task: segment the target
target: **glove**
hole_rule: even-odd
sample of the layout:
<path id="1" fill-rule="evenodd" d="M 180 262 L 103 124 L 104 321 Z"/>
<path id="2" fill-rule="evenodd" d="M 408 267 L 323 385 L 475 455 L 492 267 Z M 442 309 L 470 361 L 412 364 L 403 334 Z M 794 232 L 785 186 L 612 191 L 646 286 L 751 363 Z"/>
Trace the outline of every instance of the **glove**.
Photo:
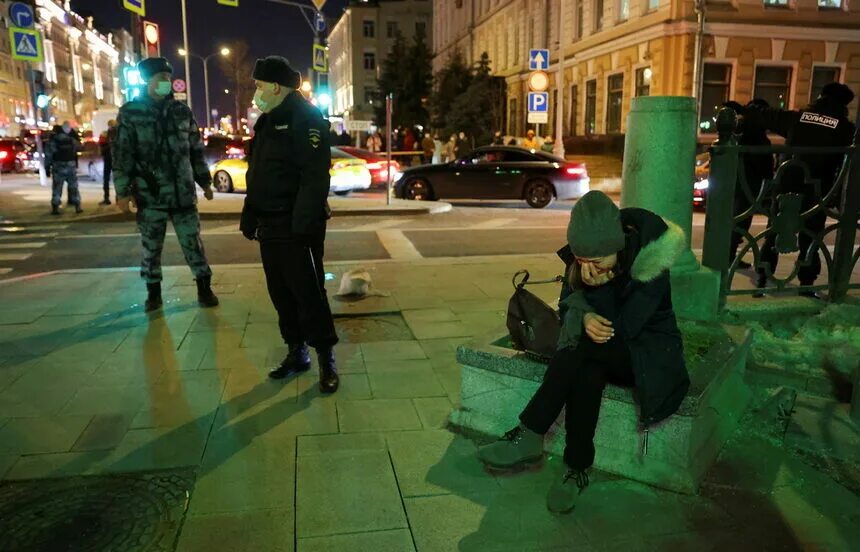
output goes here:
<path id="1" fill-rule="evenodd" d="M 256 239 L 257 231 L 257 221 L 251 210 L 246 207 L 242 211 L 240 219 L 240 230 L 245 238 L 252 241 Z"/>

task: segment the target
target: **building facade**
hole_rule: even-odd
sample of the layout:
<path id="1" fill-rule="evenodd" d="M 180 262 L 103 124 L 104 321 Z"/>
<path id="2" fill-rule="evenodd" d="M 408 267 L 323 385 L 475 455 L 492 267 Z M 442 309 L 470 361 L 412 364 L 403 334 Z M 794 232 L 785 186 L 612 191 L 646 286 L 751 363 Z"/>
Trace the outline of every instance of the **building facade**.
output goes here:
<path id="1" fill-rule="evenodd" d="M 425 32 L 427 44 L 433 45 L 432 16 L 433 5 L 431 0 L 376 0 L 366 1 L 354 0 L 349 4 L 329 35 L 330 87 L 332 98 L 332 113 L 353 120 L 372 120 L 374 111 L 373 103 L 377 87 L 377 80 L 382 63 L 390 50 L 397 32 L 402 33 L 408 44 L 412 42 L 417 32 Z"/>
<path id="2" fill-rule="evenodd" d="M 687 0 L 434 0 L 434 70 L 441 68 L 456 48 L 474 63 L 485 50 L 490 56 L 495 74 L 507 78 L 508 133 L 521 136 L 527 128 L 526 115 L 529 48 L 549 48 L 551 53 L 550 123 L 540 133 L 556 134 L 558 47 L 560 2 L 564 2 L 564 54 L 563 135 L 587 138 L 611 137 L 624 134 L 631 97 L 646 95 L 693 95 L 693 73 L 697 23 L 694 2 Z M 860 93 L 860 2 L 844 0 L 706 0 L 702 53 L 703 71 L 699 121 L 704 141 L 714 129 L 713 115 L 722 102 L 731 98 L 744 103 L 757 96 L 766 99 L 772 106 L 795 109 L 808 104 L 826 83 L 837 79 Z"/>

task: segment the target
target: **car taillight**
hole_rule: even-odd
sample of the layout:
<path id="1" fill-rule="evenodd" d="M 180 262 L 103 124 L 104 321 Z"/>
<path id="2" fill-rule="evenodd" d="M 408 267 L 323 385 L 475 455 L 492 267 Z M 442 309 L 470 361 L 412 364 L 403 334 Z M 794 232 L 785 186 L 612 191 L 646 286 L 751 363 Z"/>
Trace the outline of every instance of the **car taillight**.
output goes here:
<path id="1" fill-rule="evenodd" d="M 575 167 L 567 167 L 565 170 L 566 174 L 572 176 L 582 176 L 586 175 L 586 171 L 585 167 L 577 166 Z"/>
<path id="2" fill-rule="evenodd" d="M 242 155 L 244 152 L 242 148 L 232 147 L 228 147 L 225 153 L 229 156 L 233 156 Z"/>
<path id="3" fill-rule="evenodd" d="M 382 168 L 382 167 L 381 163 L 377 162 L 373 162 L 375 163 L 369 163 L 366 165 L 368 170 L 378 170 Z"/>

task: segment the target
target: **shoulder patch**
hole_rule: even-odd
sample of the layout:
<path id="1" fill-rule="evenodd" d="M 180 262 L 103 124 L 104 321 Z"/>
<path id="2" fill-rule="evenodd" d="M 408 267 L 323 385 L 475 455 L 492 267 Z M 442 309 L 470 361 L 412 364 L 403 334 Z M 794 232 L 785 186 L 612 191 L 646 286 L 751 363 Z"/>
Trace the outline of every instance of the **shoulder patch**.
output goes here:
<path id="1" fill-rule="evenodd" d="M 275 125 L 274 129 L 275 128 L 277 130 L 285 130 L 289 129 L 290 125 L 288 124 L 284 124 L 282 125 Z"/>
<path id="2" fill-rule="evenodd" d="M 309 142 L 312 147 L 316 149 L 320 146 L 322 139 L 321 133 L 319 129 L 313 128 L 309 128 Z"/>
<path id="3" fill-rule="evenodd" d="M 800 119 L 800 123 L 813 124 L 823 126 L 834 129 L 839 125 L 839 119 L 832 117 L 810 112 L 803 112 Z"/>

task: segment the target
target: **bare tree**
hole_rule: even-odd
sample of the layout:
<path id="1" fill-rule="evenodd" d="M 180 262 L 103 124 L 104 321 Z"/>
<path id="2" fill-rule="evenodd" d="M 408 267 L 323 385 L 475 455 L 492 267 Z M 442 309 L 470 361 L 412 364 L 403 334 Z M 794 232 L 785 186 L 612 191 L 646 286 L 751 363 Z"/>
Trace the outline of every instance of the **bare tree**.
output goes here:
<path id="1" fill-rule="evenodd" d="M 242 133 L 241 123 L 242 115 L 251 105 L 254 92 L 254 85 L 251 77 L 253 70 L 254 60 L 249 51 L 249 44 L 242 39 L 226 44 L 230 51 L 230 55 L 218 57 L 219 65 L 229 84 L 234 99 L 235 115 L 234 129 L 236 133 Z"/>

